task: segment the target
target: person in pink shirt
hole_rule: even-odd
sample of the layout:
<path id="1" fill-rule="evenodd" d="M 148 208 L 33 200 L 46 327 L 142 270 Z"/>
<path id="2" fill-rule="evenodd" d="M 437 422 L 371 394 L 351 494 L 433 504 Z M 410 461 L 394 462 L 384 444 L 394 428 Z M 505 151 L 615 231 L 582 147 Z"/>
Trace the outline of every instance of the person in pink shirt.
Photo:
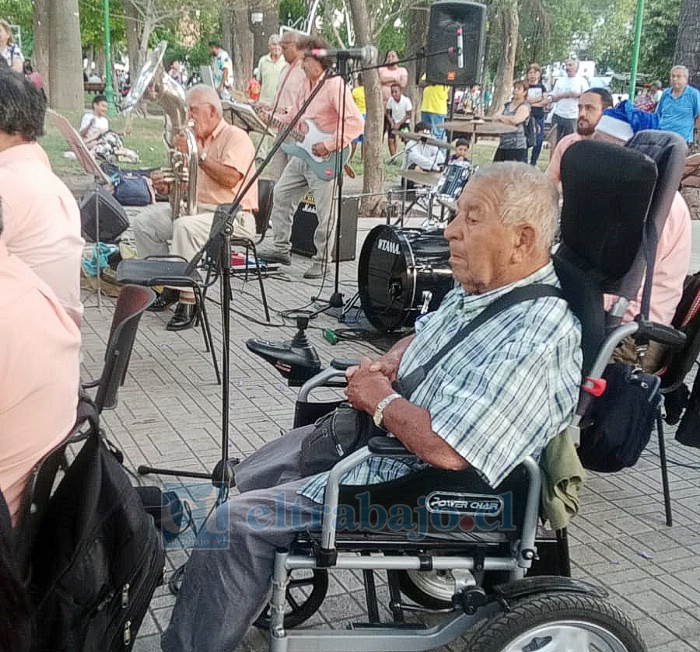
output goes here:
<path id="1" fill-rule="evenodd" d="M 0 489 L 6 500 L 15 526 L 29 476 L 34 466 L 70 433 L 76 418 L 79 387 L 79 360 L 81 339 L 78 327 L 62 307 L 55 293 L 16 255 L 9 253 L 3 234 L 2 202 L 0 204 Z"/>
<path id="2" fill-rule="evenodd" d="M 315 252 L 312 265 L 305 271 L 304 278 L 311 279 L 320 278 L 324 272 L 324 265 L 328 255 L 327 245 L 333 231 L 333 222 L 331 215 L 333 177 L 320 178 L 306 158 L 299 156 L 292 156 L 275 187 L 271 217 L 273 233 L 273 247 L 257 249 L 261 259 L 291 265 L 291 232 L 294 212 L 298 204 L 307 192 L 311 191 L 314 197 L 318 222 L 314 235 Z M 299 130 L 306 134 L 311 127 L 324 134 L 319 142 L 309 142 L 314 157 L 325 157 L 348 146 L 364 129 L 364 121 L 342 77 L 334 76 L 326 78 L 331 62 L 328 58 L 306 54 L 304 58 L 304 67 L 307 77 L 290 111 L 285 115 L 278 114 L 276 118 L 285 125 L 293 120 L 302 106 L 319 84 L 324 84 L 306 109 L 298 123 Z M 305 43 L 307 51 L 329 48 L 323 39 L 311 38 Z"/>
<path id="3" fill-rule="evenodd" d="M 84 241 L 81 236 L 80 212 L 72 193 L 52 171 L 46 153 L 36 141 L 43 133 L 45 110 L 45 100 L 32 84 L 22 76 L 7 70 L 0 70 L 0 198 L 4 204 L 5 225 L 4 242 L 9 252 L 18 256 L 44 281 L 53 289 L 62 305 L 76 324 L 80 326 L 83 309 L 80 297 L 80 270 Z"/>
<path id="4" fill-rule="evenodd" d="M 598 88 L 593 88 L 579 96 L 578 107 L 578 115 L 576 132 L 563 137 L 557 144 L 550 157 L 549 164 L 545 173 L 556 183 L 561 183 L 560 169 L 562 156 L 567 149 L 576 142 L 593 137 L 595 129 L 605 110 L 612 107 L 613 99 L 611 95 L 606 89 Z"/>
<path id="5" fill-rule="evenodd" d="M 286 31 L 280 41 L 283 56 L 287 64 L 281 71 L 275 99 L 270 109 L 276 114 L 287 115 L 294 104 L 306 77 L 303 65 L 306 36 L 298 32 L 292 31 Z M 262 178 L 271 179 L 277 182 L 289 160 L 288 156 L 280 147 L 261 174 Z M 259 155 L 264 156 L 264 151 L 260 150 Z"/>
<path id="6" fill-rule="evenodd" d="M 391 96 L 391 86 L 397 83 L 400 87 L 402 93 L 408 83 L 408 73 L 407 69 L 398 65 L 399 57 L 397 51 L 391 50 L 386 54 L 386 64 L 378 69 L 381 85 L 383 106 L 385 111 L 384 124 L 384 134 L 389 134 L 390 139 L 392 126 L 390 120 L 386 115 L 387 104 Z"/>
<path id="7" fill-rule="evenodd" d="M 650 320 L 663 324 L 670 325 L 683 291 L 683 284 L 689 269 L 692 244 L 691 219 L 688 207 L 680 193 L 676 192 L 671 208 L 658 242 L 653 277 L 649 316 Z M 633 136 L 633 130 L 629 123 L 618 118 L 623 112 L 613 115 L 611 111 L 606 111 L 599 121 L 595 131 L 595 138 L 616 144 L 622 145 Z M 643 359 L 643 367 L 650 372 L 656 372 L 661 368 L 666 351 L 664 345 L 651 341 Z M 633 338 L 627 338 L 617 348 L 612 359 L 635 363 L 637 357 Z M 641 302 L 642 288 L 640 288 L 637 298 L 631 302 L 623 318 L 623 322 L 631 321 L 639 314 Z M 614 297 L 606 295 L 606 308 L 613 304 Z"/>

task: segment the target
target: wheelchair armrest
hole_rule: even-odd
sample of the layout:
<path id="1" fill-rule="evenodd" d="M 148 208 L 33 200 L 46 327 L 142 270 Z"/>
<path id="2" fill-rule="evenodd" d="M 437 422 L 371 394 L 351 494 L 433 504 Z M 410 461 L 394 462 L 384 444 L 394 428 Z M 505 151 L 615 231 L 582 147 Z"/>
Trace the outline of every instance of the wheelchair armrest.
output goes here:
<path id="1" fill-rule="evenodd" d="M 391 436 L 375 436 L 370 439 L 368 443 L 368 450 L 373 454 L 383 456 L 414 457 L 414 454 L 410 451 L 397 439 Z"/>
<path id="2" fill-rule="evenodd" d="M 359 365 L 359 360 L 355 358 L 335 358 L 330 361 L 330 366 L 337 370 L 344 371 L 350 367 Z"/>
<path id="3" fill-rule="evenodd" d="M 181 261 L 186 263 L 189 261 L 185 257 L 178 255 L 152 255 L 144 258 L 144 260 L 152 260 L 156 261 L 158 260 L 165 261 L 172 260 Z"/>
<path id="4" fill-rule="evenodd" d="M 640 337 L 645 337 L 651 340 L 670 347 L 674 349 L 680 349 L 686 344 L 686 335 L 682 332 L 677 330 L 671 326 L 665 325 L 650 321 L 644 320 L 639 320 L 639 329 L 635 335 L 635 338 Z"/>

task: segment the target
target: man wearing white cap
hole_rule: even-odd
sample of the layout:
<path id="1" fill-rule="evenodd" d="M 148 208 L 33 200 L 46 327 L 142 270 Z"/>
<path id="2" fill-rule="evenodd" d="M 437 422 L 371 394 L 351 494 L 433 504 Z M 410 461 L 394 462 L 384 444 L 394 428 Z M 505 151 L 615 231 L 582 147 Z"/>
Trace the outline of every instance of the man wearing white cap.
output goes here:
<path id="1" fill-rule="evenodd" d="M 690 214 L 687 206 L 680 193 L 676 192 L 670 211 L 657 245 L 649 313 L 650 320 L 658 323 L 670 325 L 683 290 L 683 284 L 689 268 L 692 240 Z M 605 111 L 596 128 L 595 139 L 623 145 L 635 134 L 624 107 Z M 665 350 L 664 346 L 651 341 L 643 360 L 643 365 L 646 371 L 655 372 L 662 366 Z M 617 348 L 612 359 L 636 362 L 636 353 L 633 340 L 627 338 Z M 639 312 L 642 292 L 641 287 L 637 299 L 631 302 L 623 318 L 625 322 L 633 320 Z M 609 296 L 606 301 L 606 308 L 613 300 Z"/>

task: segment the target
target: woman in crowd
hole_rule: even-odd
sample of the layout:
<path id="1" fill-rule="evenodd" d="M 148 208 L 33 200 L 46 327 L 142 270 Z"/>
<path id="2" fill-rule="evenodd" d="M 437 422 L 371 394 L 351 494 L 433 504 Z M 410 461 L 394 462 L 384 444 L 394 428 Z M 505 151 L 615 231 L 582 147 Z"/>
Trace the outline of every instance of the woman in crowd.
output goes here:
<path id="1" fill-rule="evenodd" d="M 0 55 L 6 62 L 9 68 L 17 72 L 23 73 L 23 66 L 24 58 L 19 47 L 14 41 L 11 29 L 9 24 L 6 20 L 0 19 Z"/>
<path id="2" fill-rule="evenodd" d="M 540 155 L 544 138 L 545 118 L 545 109 L 548 103 L 547 90 L 546 86 L 541 82 L 541 68 L 539 64 L 532 62 L 528 68 L 527 75 L 528 83 L 527 100 L 531 109 L 531 114 L 534 119 L 536 127 L 536 136 L 535 145 L 533 146 L 530 161 L 531 165 L 536 165 Z"/>
<path id="3" fill-rule="evenodd" d="M 530 116 L 530 107 L 527 100 L 528 85 L 526 81 L 520 80 L 513 83 L 513 99 L 507 103 L 502 111 L 496 114 L 494 119 L 505 124 L 516 127 L 516 131 L 500 135 L 500 143 L 494 157 L 494 162 L 505 161 L 517 161 L 527 163 L 527 141 L 525 131 L 525 124 Z"/>

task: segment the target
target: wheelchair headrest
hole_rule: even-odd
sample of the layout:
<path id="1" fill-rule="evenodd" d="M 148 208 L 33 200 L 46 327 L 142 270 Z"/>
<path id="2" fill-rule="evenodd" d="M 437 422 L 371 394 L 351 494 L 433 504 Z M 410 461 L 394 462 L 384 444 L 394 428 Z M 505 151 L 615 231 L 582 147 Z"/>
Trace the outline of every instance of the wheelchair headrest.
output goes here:
<path id="1" fill-rule="evenodd" d="M 630 273 L 643 242 L 644 228 L 657 178 L 656 164 L 642 152 L 609 143 L 592 140 L 584 140 L 568 148 L 562 157 L 561 174 L 564 204 L 561 219 L 561 245 L 559 255 L 566 258 L 597 278 L 603 291 L 630 296 L 619 291 L 622 279 Z M 634 271 L 636 286 L 633 290 L 635 295 L 641 281 L 643 268 Z"/>

